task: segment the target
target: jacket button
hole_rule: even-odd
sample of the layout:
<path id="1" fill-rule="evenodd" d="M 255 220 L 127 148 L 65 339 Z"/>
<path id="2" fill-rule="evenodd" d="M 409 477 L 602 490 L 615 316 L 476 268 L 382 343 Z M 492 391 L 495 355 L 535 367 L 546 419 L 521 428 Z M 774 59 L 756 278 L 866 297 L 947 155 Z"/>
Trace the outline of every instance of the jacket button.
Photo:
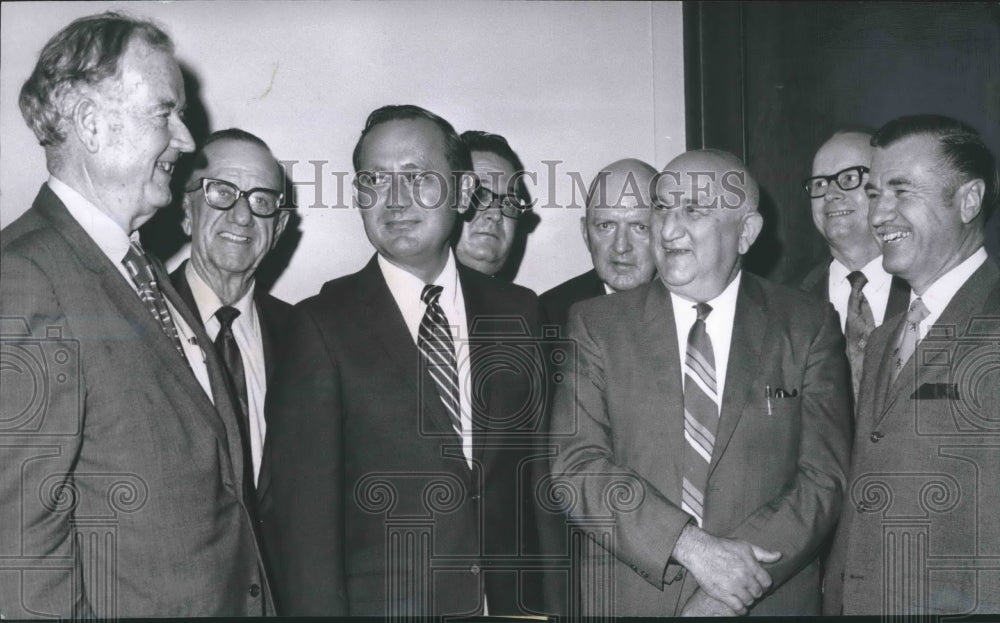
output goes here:
<path id="1" fill-rule="evenodd" d="M 249 592 L 250 596 L 255 598 L 259 596 L 261 592 L 261 587 L 257 583 L 253 583 L 250 585 Z"/>
<path id="2" fill-rule="evenodd" d="M 679 571 L 675 577 L 674 579 L 675 581 L 679 581 L 683 579 L 683 571 Z"/>
<path id="3" fill-rule="evenodd" d="M 870 436 L 870 441 L 873 443 L 878 443 L 884 436 L 883 432 L 877 431 L 873 431 Z"/>
<path id="4" fill-rule="evenodd" d="M 479 565 L 475 564 L 473 564 L 470 568 L 470 573 L 474 575 L 478 575 L 480 573 L 480 569 Z"/>

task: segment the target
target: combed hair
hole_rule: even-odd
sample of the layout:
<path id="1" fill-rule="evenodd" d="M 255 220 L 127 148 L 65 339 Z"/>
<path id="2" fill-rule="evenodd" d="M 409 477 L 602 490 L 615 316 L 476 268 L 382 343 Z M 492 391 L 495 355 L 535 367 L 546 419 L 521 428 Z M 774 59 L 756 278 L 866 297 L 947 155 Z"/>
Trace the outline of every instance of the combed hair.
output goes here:
<path id="1" fill-rule="evenodd" d="M 445 143 L 445 155 L 453 173 L 471 172 L 473 170 L 469 150 L 451 124 L 441 117 L 421 107 L 414 105 L 387 105 L 373 111 L 369 116 L 354 149 L 352 159 L 355 172 L 359 172 L 359 165 L 361 149 L 365 138 L 372 129 L 383 123 L 396 120 L 425 119 L 434 123 L 444 133 Z"/>
<path id="2" fill-rule="evenodd" d="M 36 66 L 20 91 L 19 106 L 25 120 L 42 146 L 58 146 L 65 140 L 67 127 L 77 100 L 73 95 L 81 85 L 94 86 L 120 74 L 120 61 L 132 40 L 141 39 L 153 47 L 173 52 L 173 43 L 167 34 L 152 22 L 110 11 L 77 19 L 51 38 L 41 52 Z"/>
<path id="3" fill-rule="evenodd" d="M 519 157 L 509 144 L 506 138 L 501 135 L 475 130 L 470 130 L 462 133 L 461 138 L 470 152 L 476 151 L 492 153 L 509 162 L 514 170 L 517 179 L 515 191 L 519 199 L 527 203 L 531 203 L 531 197 L 524 179 L 524 167 Z"/>
<path id="4" fill-rule="evenodd" d="M 932 136 L 937 140 L 942 161 L 950 167 L 956 178 L 955 187 L 974 179 L 981 179 L 986 185 L 981 209 L 985 220 L 989 218 L 998 201 L 999 183 L 996 158 L 975 129 L 959 120 L 941 115 L 923 114 L 900 117 L 885 124 L 873 136 L 871 142 L 873 147 L 886 147 L 908 137 L 921 135 Z"/>

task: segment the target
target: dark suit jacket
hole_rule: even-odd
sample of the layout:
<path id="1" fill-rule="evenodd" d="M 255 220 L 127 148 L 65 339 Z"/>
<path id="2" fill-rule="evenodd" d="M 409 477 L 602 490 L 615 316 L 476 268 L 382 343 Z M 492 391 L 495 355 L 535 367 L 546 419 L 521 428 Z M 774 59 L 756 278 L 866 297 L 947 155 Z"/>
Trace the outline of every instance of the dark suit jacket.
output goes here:
<path id="1" fill-rule="evenodd" d="M 537 555 L 540 537 L 535 512 L 535 487 L 548 466 L 538 432 L 545 429 L 540 353 L 530 331 L 538 325 L 537 299 L 528 289 L 497 281 L 458 265 L 470 325 L 475 436 L 474 469 L 469 469 L 431 377 L 422 369 L 420 356 L 374 257 L 361 272 L 326 283 L 320 294 L 297 304 L 286 350 L 268 395 L 269 429 L 261 482 L 261 506 L 265 541 L 273 563 L 279 611 L 284 614 L 459 614 L 477 612 L 484 585 L 491 614 L 511 614 L 541 608 L 542 574 L 527 569 L 526 556 Z"/>
<path id="2" fill-rule="evenodd" d="M 254 296 L 254 302 L 260 321 L 266 380 L 269 384 L 275 367 L 275 361 L 277 346 L 277 339 L 282 336 L 284 328 L 291 316 L 293 306 L 265 292 L 255 289 Z M 170 274 L 170 280 L 188 307 L 200 321 L 201 315 L 185 274 L 187 260 Z"/>
<path id="3" fill-rule="evenodd" d="M 565 282 L 547 291 L 539 296 L 544 322 L 565 328 L 568 320 L 570 307 L 576 302 L 606 294 L 603 281 L 598 277 L 596 270 L 592 269 Z"/>
<path id="4" fill-rule="evenodd" d="M 671 298 L 660 279 L 632 290 L 579 303 L 570 316 L 570 338 L 578 344 L 578 379 L 558 389 L 552 419 L 553 435 L 563 435 L 553 474 L 571 491 L 564 496 L 571 517 L 599 540 L 582 559 L 584 614 L 627 616 L 676 616 L 698 585 L 678 564 L 668 562 L 680 533 L 691 517 L 680 508 L 685 449 L 682 375 Z M 791 289 L 768 282 L 744 271 L 739 291 L 720 418 L 705 497 L 704 528 L 715 535 L 741 539 L 783 554 L 777 563 L 765 565 L 775 585 L 750 611 L 754 614 L 817 614 L 820 607 L 820 576 L 817 549 L 836 521 L 844 488 L 849 451 L 849 384 L 843 340 L 833 307 Z M 765 399 L 765 386 L 796 393 L 794 397 Z"/>
<path id="5" fill-rule="evenodd" d="M 826 259 L 812 268 L 802 279 L 798 286 L 801 290 L 812 293 L 824 300 L 829 300 L 829 269 L 832 259 Z M 894 276 L 891 282 L 889 295 L 884 316 L 884 321 L 897 314 L 907 311 L 909 305 L 910 287 L 904 279 Z"/>
<path id="6" fill-rule="evenodd" d="M 0 555 L 13 557 L 0 570 L 0 607 L 7 618 L 53 615 L 115 617 L 259 615 L 272 610 L 251 520 L 242 496 L 242 458 L 237 420 L 213 349 L 204 349 L 215 401 L 213 405 L 182 358 L 130 286 L 47 186 L 41 188 L 32 208 L 3 231 L 0 294 L 5 368 L 0 393 L 5 415 L 0 443 L 6 444 L 0 478 Z M 163 292 L 202 341 L 208 338 L 170 284 L 163 267 L 154 263 Z"/>
<path id="7" fill-rule="evenodd" d="M 989 259 L 963 284 L 890 388 L 893 352 L 904 315 L 893 317 L 873 332 L 864 356 L 867 373 L 862 382 L 850 483 L 826 576 L 824 611 L 830 614 L 923 614 L 1000 613 L 1000 573 L 993 557 L 1000 554 L 1000 394 L 1000 269 Z"/>

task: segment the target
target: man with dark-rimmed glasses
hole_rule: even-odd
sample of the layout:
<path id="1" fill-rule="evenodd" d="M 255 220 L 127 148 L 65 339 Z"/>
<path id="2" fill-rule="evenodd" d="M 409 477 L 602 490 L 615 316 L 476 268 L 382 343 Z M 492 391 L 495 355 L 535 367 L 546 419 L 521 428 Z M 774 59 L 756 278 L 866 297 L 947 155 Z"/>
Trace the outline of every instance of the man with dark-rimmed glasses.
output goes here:
<path id="1" fill-rule="evenodd" d="M 515 245 L 518 224 L 530 208 L 531 199 L 523 179 L 523 166 L 520 159 L 503 136 L 481 131 L 466 131 L 460 137 L 471 152 L 473 167 L 478 182 L 471 203 L 472 210 L 468 211 L 456 249 L 456 257 L 461 264 L 487 275 L 494 276 L 518 262 L 509 262 Z"/>
<path id="2" fill-rule="evenodd" d="M 230 375 L 234 395 L 241 408 L 244 450 L 252 461 L 252 482 L 257 483 L 265 434 L 264 403 L 268 376 L 273 366 L 275 340 L 291 308 L 289 304 L 256 289 L 254 275 L 263 258 L 275 245 L 288 221 L 289 213 L 284 207 L 284 174 L 265 142 L 253 134 L 234 128 L 215 132 L 209 136 L 195 156 L 183 197 L 183 229 L 191 238 L 191 258 L 171 274 L 171 279 L 181 296 L 203 324 Z"/>
<path id="3" fill-rule="evenodd" d="M 831 257 L 814 266 L 800 282 L 799 287 L 830 301 L 839 314 L 842 328 L 847 339 L 847 352 L 852 371 L 852 386 L 856 397 L 861 376 L 864 350 L 871 331 L 889 317 L 906 309 L 910 290 L 904 280 L 893 277 L 883 269 L 880 249 L 868 223 L 868 200 L 863 189 L 868 177 L 872 151 L 870 144 L 871 133 L 860 129 L 835 132 L 820 148 L 813 159 L 812 176 L 802 182 L 810 201 L 814 225 L 827 242 Z"/>

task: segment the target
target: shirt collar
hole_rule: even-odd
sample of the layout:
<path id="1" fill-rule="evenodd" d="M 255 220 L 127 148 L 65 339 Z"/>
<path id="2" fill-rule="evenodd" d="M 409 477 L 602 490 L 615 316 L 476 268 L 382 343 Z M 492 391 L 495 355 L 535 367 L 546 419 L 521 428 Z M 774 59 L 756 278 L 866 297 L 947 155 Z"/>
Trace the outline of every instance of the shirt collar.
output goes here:
<path id="1" fill-rule="evenodd" d="M 379 254 L 377 260 L 380 268 L 390 290 L 397 298 L 406 301 L 420 301 L 425 284 L 421 279 L 392 263 Z M 433 281 L 433 285 L 441 285 L 444 289 L 441 296 L 455 297 L 457 290 L 458 274 L 453 254 L 449 251 L 446 263 L 438 277 Z"/>
<path id="2" fill-rule="evenodd" d="M 929 318 L 937 319 L 957 292 L 973 274 L 988 258 L 985 247 L 981 247 L 968 258 L 937 279 L 920 297 L 929 312 Z M 915 292 L 911 291 L 910 303 L 918 297 Z"/>
<path id="3" fill-rule="evenodd" d="M 47 182 L 52 191 L 62 202 L 72 216 L 101 250 L 114 264 L 119 265 L 129 250 L 130 239 L 138 242 L 138 232 L 126 232 L 110 217 L 75 190 L 51 174 Z"/>
<path id="4" fill-rule="evenodd" d="M 892 275 L 885 270 L 882 264 L 883 255 L 879 255 L 874 258 L 860 270 L 868 280 L 864 292 L 880 291 L 891 283 Z M 837 259 L 833 258 L 829 267 L 830 283 L 835 284 L 842 284 L 848 282 L 848 276 L 852 271 L 849 269 Z"/>
<path id="5" fill-rule="evenodd" d="M 217 294 L 211 288 L 200 276 L 195 269 L 192 262 L 188 261 L 185 268 L 185 274 L 198 310 L 203 325 L 207 324 L 209 320 L 213 318 L 217 312 L 223 305 Z M 253 297 L 256 283 L 252 281 L 246 293 L 231 306 L 240 312 L 237 321 L 242 318 L 251 318 L 253 313 Z"/>
<path id="6" fill-rule="evenodd" d="M 736 303 L 743 270 L 740 270 L 735 277 L 719 295 L 709 301 L 705 301 L 713 310 L 706 321 L 707 324 L 714 318 L 732 317 L 735 313 Z M 695 303 L 671 292 L 671 300 L 676 317 L 679 309 L 685 316 L 690 315 L 692 323 L 697 314 L 694 308 Z"/>

